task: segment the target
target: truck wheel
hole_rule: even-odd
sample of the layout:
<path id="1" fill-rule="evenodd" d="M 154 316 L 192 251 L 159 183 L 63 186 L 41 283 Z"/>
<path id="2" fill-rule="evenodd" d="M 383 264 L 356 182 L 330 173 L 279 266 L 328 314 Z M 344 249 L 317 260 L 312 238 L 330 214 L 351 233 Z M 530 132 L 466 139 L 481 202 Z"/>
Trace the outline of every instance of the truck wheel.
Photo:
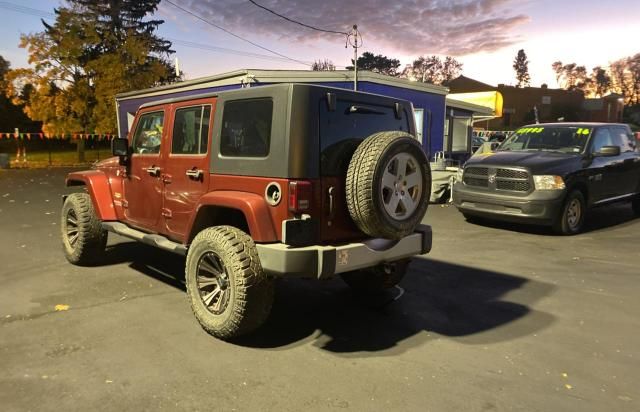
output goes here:
<path id="1" fill-rule="evenodd" d="M 63 205 L 61 217 L 61 233 L 64 253 L 66 258 L 70 263 L 78 265 L 87 265 L 97 263 L 104 254 L 108 236 L 108 232 L 102 229 L 101 222 L 95 212 L 90 196 L 86 193 L 73 193 L 67 197 Z"/>
<path id="2" fill-rule="evenodd" d="M 202 230 L 192 242 L 187 255 L 186 266 L 186 286 L 192 309 L 199 323 L 210 334 L 221 339 L 230 339 L 250 332 L 262 325 L 269 315 L 273 303 L 274 291 L 273 280 L 266 277 L 261 266 L 255 245 L 251 237 L 239 229 L 228 226 L 219 226 Z"/>
<path id="3" fill-rule="evenodd" d="M 398 284 L 403 278 L 406 273 L 408 265 L 411 261 L 408 259 L 380 265 L 370 268 L 344 273 L 341 276 L 347 285 L 357 292 L 372 293 L 391 288 Z"/>
<path id="4" fill-rule="evenodd" d="M 553 230 L 557 233 L 563 235 L 573 235 L 579 233 L 582 229 L 584 223 L 586 210 L 584 196 L 580 191 L 574 190 L 567 196 L 564 202 L 560 213 L 553 225 Z"/>
<path id="5" fill-rule="evenodd" d="M 361 231 L 370 236 L 391 239 L 399 239 L 413 232 L 426 213 L 431 189 L 431 178 L 427 158 L 418 141 L 406 132 L 388 131 L 374 134 L 365 139 L 357 148 L 349 164 L 346 182 L 346 197 L 348 209 L 351 217 Z"/>

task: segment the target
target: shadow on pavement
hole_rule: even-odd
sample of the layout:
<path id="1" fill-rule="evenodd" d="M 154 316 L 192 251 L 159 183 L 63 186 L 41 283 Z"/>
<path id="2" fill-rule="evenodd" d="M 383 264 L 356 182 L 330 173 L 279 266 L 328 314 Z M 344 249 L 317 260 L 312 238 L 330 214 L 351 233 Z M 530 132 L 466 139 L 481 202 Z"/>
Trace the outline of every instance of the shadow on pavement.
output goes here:
<path id="1" fill-rule="evenodd" d="M 284 279 L 277 282 L 275 303 L 267 323 L 253 334 L 237 339 L 234 343 L 247 347 L 277 349 L 310 342 L 321 349 L 336 353 L 375 352 L 385 351 L 389 354 L 415 346 L 438 335 L 458 339 L 467 344 L 479 344 L 511 340 L 534 333 L 550 325 L 554 319 L 552 315 L 531 309 L 533 303 L 553 292 L 553 285 L 510 275 L 416 257 L 411 264 L 408 273 L 400 286 L 379 295 L 369 296 L 355 295 L 339 278 L 323 282 L 310 279 Z M 184 291 L 184 258 L 135 242 L 127 242 L 109 246 L 105 265 L 129 262 L 129 267 L 145 275 Z"/>
<path id="2" fill-rule="evenodd" d="M 156 248 L 137 242 L 128 242 L 119 243 L 107 246 L 105 258 L 100 262 L 100 266 L 104 266 L 115 265 L 123 263 L 129 263 L 129 267 L 137 271 L 157 280 L 183 291 L 186 291 L 184 278 L 185 258 L 179 255 Z"/>
<path id="3" fill-rule="evenodd" d="M 417 258 L 412 263 L 405 279 L 401 284 L 404 294 L 395 300 L 402 290 L 393 288 L 385 296 L 357 297 L 339 280 L 328 282 L 325 287 L 312 280 L 281 281 L 278 286 L 273 311 L 267 323 L 256 333 L 235 343 L 258 348 L 277 348 L 300 341 L 315 334 L 315 345 L 325 350 L 338 353 L 369 352 L 384 351 L 395 348 L 401 350 L 419 344 L 425 339 L 435 338 L 434 334 L 457 338 L 472 344 L 509 340 L 534 333 L 550 325 L 554 319 L 552 315 L 532 310 L 530 306 L 553 290 L 551 285 L 514 276 L 425 259 Z M 518 293 L 511 300 L 504 296 L 509 293 Z"/>

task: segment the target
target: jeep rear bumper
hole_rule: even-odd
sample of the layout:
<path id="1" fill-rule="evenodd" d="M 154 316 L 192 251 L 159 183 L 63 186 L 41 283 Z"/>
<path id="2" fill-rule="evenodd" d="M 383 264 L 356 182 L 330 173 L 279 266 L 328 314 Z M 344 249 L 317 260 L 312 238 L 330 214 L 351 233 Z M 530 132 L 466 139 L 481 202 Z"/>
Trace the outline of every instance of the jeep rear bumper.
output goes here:
<path id="1" fill-rule="evenodd" d="M 274 244 L 256 244 L 262 266 L 266 273 L 275 276 L 314 277 L 320 279 L 325 279 L 337 274 L 374 266 L 387 262 L 391 262 L 429 252 L 432 244 L 432 231 L 430 226 L 420 225 L 414 233 L 396 241 L 392 241 L 384 239 L 371 239 L 357 243 L 352 243 L 336 246 L 322 246 L 292 247 L 282 243 Z"/>

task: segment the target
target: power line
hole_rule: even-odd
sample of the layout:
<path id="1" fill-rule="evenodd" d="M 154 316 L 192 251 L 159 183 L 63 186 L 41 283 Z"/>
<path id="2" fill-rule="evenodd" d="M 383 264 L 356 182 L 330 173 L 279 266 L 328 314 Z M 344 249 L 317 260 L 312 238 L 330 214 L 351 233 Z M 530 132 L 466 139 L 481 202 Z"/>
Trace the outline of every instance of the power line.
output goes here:
<path id="1" fill-rule="evenodd" d="M 290 61 L 289 60 L 281 57 L 263 54 L 254 53 L 231 49 L 197 43 L 189 41 L 183 40 L 167 37 L 167 40 L 171 41 L 174 44 L 197 49 L 211 51 L 215 52 L 222 53 L 232 54 L 245 57 L 249 57 L 280 62 Z M 309 62 L 310 63 L 304 63 L 310 65 L 313 63 Z"/>
<path id="2" fill-rule="evenodd" d="M 46 18 L 51 17 L 55 17 L 54 13 L 49 12 L 28 7 L 8 2 L 0 1 L 0 8 L 20 13 L 27 14 L 39 17 Z"/>
<path id="3" fill-rule="evenodd" d="M 350 33 L 345 32 L 330 30 L 323 29 L 303 23 L 299 21 L 290 18 L 276 12 L 264 6 L 259 4 L 253 0 L 249 0 L 249 2 L 262 9 L 268 12 L 286 20 L 290 22 L 316 31 L 328 33 L 337 34 L 348 36 Z"/>
<path id="4" fill-rule="evenodd" d="M 172 43 L 186 47 L 215 52 L 229 54 L 279 62 L 291 61 L 287 58 L 238 50 L 207 45 L 179 39 L 167 37 Z M 54 18 L 56 14 L 47 11 L 26 7 L 7 2 L 0 1 L 0 8 L 24 14 L 45 18 Z M 304 62 L 305 65 L 311 66 L 312 62 Z"/>
<path id="5" fill-rule="evenodd" d="M 170 4 L 184 12 L 198 19 L 205 23 L 221 30 L 230 35 L 246 42 L 254 46 L 288 60 L 307 66 L 311 66 L 311 64 L 295 59 L 289 57 L 285 55 L 260 45 L 252 41 L 242 37 L 212 22 L 207 20 L 187 9 L 180 6 L 169 0 L 165 1 Z"/>

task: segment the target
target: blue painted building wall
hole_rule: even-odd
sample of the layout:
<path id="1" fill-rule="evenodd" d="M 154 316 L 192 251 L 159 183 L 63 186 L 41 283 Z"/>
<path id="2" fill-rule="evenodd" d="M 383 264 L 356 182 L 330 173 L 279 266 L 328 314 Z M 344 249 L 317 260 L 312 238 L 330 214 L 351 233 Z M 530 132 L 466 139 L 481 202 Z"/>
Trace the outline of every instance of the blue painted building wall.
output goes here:
<path id="1" fill-rule="evenodd" d="M 443 150 L 443 145 L 445 110 L 445 96 L 441 95 L 371 82 L 358 82 L 358 91 L 385 95 L 411 101 L 415 108 L 424 109 L 424 116 L 422 133 L 424 150 L 432 157 L 435 152 Z M 192 96 L 198 94 L 223 91 L 240 88 L 241 84 L 215 87 L 205 87 L 194 90 L 170 93 L 151 97 L 135 98 L 118 102 L 118 111 L 120 122 L 120 136 L 126 136 L 128 132 L 127 114 L 136 112 L 142 104 L 169 98 Z M 353 89 L 353 82 L 319 82 L 313 84 L 346 89 Z M 269 84 L 267 83 L 253 83 L 252 87 Z"/>

